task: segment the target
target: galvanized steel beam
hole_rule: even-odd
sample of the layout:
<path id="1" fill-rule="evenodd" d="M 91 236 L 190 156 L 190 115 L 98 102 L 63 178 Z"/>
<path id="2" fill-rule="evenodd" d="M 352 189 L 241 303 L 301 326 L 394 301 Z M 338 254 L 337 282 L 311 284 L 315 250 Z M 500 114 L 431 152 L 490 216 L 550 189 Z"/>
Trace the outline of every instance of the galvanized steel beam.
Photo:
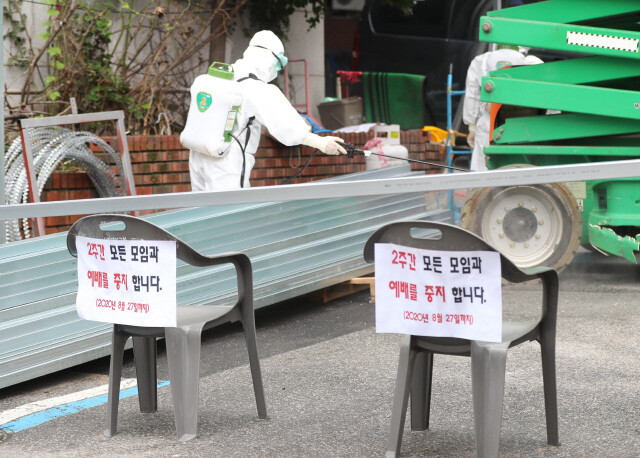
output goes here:
<path id="1" fill-rule="evenodd" d="M 8 219 L 63 215 L 94 214 L 99 209 L 101 213 L 159 209 L 198 207 L 266 202 L 292 201 L 353 196 L 366 196 L 413 192 L 442 191 L 452 189 L 518 185 L 633 177 L 640 176 L 640 159 L 592 164 L 578 164 L 518 169 L 513 169 L 381 179 L 364 181 L 320 182 L 293 185 L 264 187 L 220 192 L 185 192 L 181 193 L 105 198 L 100 199 L 6 205 L 0 208 L 2 217 Z"/>

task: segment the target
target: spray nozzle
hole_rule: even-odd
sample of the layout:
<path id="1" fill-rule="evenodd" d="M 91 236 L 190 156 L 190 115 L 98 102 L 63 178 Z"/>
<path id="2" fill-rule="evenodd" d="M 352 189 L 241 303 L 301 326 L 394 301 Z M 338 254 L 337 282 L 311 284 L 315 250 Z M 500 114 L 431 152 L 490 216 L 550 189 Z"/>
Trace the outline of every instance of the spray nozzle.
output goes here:
<path id="1" fill-rule="evenodd" d="M 345 148 L 347 152 L 347 156 L 350 158 L 353 158 L 355 153 L 361 153 L 368 157 L 369 156 L 371 155 L 371 151 L 361 149 L 356 147 L 352 144 L 344 142 L 338 142 L 338 144 L 339 144 Z"/>

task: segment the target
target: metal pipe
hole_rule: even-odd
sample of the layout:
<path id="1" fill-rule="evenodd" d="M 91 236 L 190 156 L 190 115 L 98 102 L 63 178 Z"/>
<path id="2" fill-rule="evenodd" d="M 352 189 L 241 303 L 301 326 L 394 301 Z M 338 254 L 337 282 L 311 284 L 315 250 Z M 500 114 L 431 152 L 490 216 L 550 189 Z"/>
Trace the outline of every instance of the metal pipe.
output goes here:
<path id="1" fill-rule="evenodd" d="M 438 168 L 442 168 L 466 172 L 469 172 L 469 170 L 447 165 L 414 159 L 405 158 L 378 153 L 370 151 L 363 152 L 365 155 L 370 154 L 387 158 L 403 160 L 405 161 L 423 164 L 437 167 Z"/>

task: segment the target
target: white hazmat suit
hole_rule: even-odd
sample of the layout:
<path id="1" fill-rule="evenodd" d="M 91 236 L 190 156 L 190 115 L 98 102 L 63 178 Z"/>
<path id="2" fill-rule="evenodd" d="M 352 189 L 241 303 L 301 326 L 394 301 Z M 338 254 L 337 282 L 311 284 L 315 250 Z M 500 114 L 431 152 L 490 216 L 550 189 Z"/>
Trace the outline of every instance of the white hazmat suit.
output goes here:
<path id="1" fill-rule="evenodd" d="M 310 132 L 311 128 L 303 119 L 277 87 L 268 83 L 275 79 L 282 66 L 287 64 L 282 43 L 271 31 L 260 31 L 254 35 L 242 57 L 233 64 L 234 77 L 242 93 L 242 100 L 237 113 L 236 123 L 232 133 L 239 141 L 232 141 L 226 154 L 222 157 L 214 157 L 191 150 L 189 160 L 192 191 L 216 191 L 237 189 L 241 188 L 241 176 L 243 172 L 243 159 L 242 148 L 244 148 L 244 178 L 242 187 L 249 187 L 249 177 L 255 162 L 254 154 L 257 150 L 260 140 L 262 125 L 266 127 L 272 136 L 285 145 L 290 146 L 302 144 L 317 148 L 327 154 L 346 154 L 344 148 L 335 142 L 343 140 L 336 137 L 321 137 Z"/>
<path id="2" fill-rule="evenodd" d="M 463 121 L 469 128 L 469 144 L 473 149 L 470 169 L 476 171 L 487 170 L 484 148 L 490 144 L 490 103 L 481 101 L 481 85 L 483 76 L 487 76 L 490 72 L 511 66 L 530 65 L 544 63 L 540 59 L 534 56 L 526 56 L 520 52 L 512 49 L 500 49 L 479 55 L 472 60 L 467 73 L 463 111 Z"/>

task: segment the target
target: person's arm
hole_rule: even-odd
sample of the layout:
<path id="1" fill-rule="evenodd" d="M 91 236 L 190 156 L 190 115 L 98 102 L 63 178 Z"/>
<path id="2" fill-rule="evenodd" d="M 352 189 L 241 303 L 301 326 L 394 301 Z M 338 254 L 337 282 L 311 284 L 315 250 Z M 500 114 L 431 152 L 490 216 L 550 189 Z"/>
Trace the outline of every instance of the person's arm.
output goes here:
<path id="1" fill-rule="evenodd" d="M 463 122 L 469 127 L 469 134 L 467 138 L 468 144 L 473 148 L 475 140 L 475 130 L 478 119 L 480 115 L 481 102 L 480 95 L 481 97 L 482 60 L 482 56 L 477 56 L 471 63 L 468 70 L 465 85 L 465 94 L 463 108 Z"/>
<path id="2" fill-rule="evenodd" d="M 328 136 L 322 137 L 311 132 L 311 126 L 309 126 L 277 87 L 260 82 L 248 81 L 240 84 L 247 84 L 244 93 L 246 98 L 243 102 L 250 112 L 254 113 L 258 121 L 266 127 L 272 136 L 285 145 L 292 146 L 301 144 L 316 148 L 326 154 L 346 154 L 346 150 L 336 142 L 343 142 L 341 138 Z"/>

